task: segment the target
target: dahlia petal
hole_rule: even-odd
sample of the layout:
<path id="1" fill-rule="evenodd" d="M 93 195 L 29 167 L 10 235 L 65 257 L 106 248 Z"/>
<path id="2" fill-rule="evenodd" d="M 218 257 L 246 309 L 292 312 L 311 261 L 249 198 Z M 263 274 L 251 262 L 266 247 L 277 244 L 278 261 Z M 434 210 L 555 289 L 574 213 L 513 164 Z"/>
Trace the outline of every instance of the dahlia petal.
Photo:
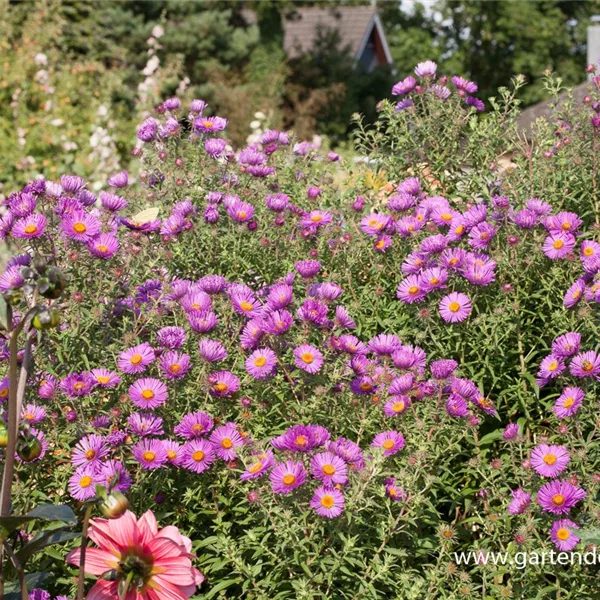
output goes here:
<path id="1" fill-rule="evenodd" d="M 148 598 L 154 600 L 186 600 L 189 596 L 178 586 L 172 584 L 160 575 L 152 576 L 151 584 L 146 591 Z"/>
<path id="2" fill-rule="evenodd" d="M 187 560 L 184 555 L 182 558 L 182 548 L 175 542 L 172 539 L 164 537 L 157 537 L 147 544 L 147 549 L 153 557 L 155 566 L 160 566 L 156 563 L 162 563 L 163 560 L 184 558 L 182 560 Z"/>
<path id="3" fill-rule="evenodd" d="M 182 586 L 195 585 L 195 574 L 193 571 L 190 560 L 185 557 L 178 557 L 159 559 L 155 561 L 153 568 L 157 572 L 155 576 L 158 576 L 174 584 Z"/>
<path id="4" fill-rule="evenodd" d="M 103 549 L 91 548 L 87 548 L 85 555 L 85 572 L 92 575 L 101 575 L 107 571 L 118 567 L 118 559 L 111 553 Z M 70 552 L 67 557 L 67 561 L 74 565 L 78 566 L 80 562 L 80 547 Z"/>

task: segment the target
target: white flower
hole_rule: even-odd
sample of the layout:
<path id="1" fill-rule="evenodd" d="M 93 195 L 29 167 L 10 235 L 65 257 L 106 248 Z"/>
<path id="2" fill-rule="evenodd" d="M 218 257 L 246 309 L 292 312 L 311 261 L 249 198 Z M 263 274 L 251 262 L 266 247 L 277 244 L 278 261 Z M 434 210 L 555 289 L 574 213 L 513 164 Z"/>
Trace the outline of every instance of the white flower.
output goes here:
<path id="1" fill-rule="evenodd" d="M 146 76 L 148 76 L 152 74 L 158 67 L 160 63 L 160 59 L 156 56 L 152 56 L 148 61 L 145 68 L 143 69 L 142 73 Z"/>
<path id="2" fill-rule="evenodd" d="M 58 118 L 50 121 L 50 124 L 56 127 L 60 127 L 64 124 L 64 120 Z"/>
<path id="3" fill-rule="evenodd" d="M 266 115 L 261 111 L 259 111 L 254 114 L 255 119 L 264 120 L 267 118 Z"/>
<path id="4" fill-rule="evenodd" d="M 108 112 L 108 108 L 107 106 L 103 104 L 98 109 L 98 116 L 103 117 L 107 116 Z"/>
<path id="5" fill-rule="evenodd" d="M 259 129 L 261 125 L 260 121 L 256 120 L 254 120 L 249 125 L 251 129 L 255 130 Z"/>
<path id="6" fill-rule="evenodd" d="M 151 32 L 153 37 L 158 38 L 162 37 L 164 34 L 164 28 L 160 25 L 155 25 Z"/>
<path id="7" fill-rule="evenodd" d="M 48 61 L 47 56 L 43 53 L 37 53 L 34 58 L 34 63 L 39 66 L 43 66 L 47 65 Z"/>

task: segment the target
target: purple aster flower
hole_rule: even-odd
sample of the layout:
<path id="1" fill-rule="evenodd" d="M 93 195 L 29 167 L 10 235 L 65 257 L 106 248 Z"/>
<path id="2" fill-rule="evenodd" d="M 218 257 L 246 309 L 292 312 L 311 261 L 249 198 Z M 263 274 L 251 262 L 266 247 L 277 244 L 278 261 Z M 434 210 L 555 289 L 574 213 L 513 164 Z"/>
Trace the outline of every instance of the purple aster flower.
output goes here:
<path id="1" fill-rule="evenodd" d="M 146 367 L 154 361 L 156 357 L 153 348 L 146 342 L 145 342 L 120 353 L 117 361 L 117 365 L 120 371 L 129 374 L 136 374 L 143 373 L 146 369 Z"/>
<path id="2" fill-rule="evenodd" d="M 124 209 L 128 207 L 129 203 L 126 199 L 114 194 L 103 191 L 99 192 L 99 197 L 102 207 L 111 212 L 117 212 Z"/>
<path id="3" fill-rule="evenodd" d="M 465 101 L 467 105 L 472 107 L 478 112 L 482 112 L 485 110 L 485 106 L 484 102 L 480 99 L 473 96 L 467 96 L 465 100 Z"/>
<path id="4" fill-rule="evenodd" d="M 398 102 L 397 102 L 394 108 L 395 111 L 398 112 L 405 110 L 413 106 L 414 106 L 414 104 L 412 100 L 408 98 L 406 98 L 402 100 Z"/>
<path id="5" fill-rule="evenodd" d="M 64 215 L 61 225 L 63 231 L 67 236 L 76 241 L 87 243 L 95 237 L 101 230 L 101 223 L 97 218 L 90 214 L 79 210 L 77 210 Z"/>
<path id="6" fill-rule="evenodd" d="M 402 344 L 400 340 L 396 335 L 390 334 L 379 334 L 370 339 L 367 345 L 369 351 L 377 355 L 384 356 L 388 356 L 401 347 Z"/>
<path id="7" fill-rule="evenodd" d="M 531 502 L 531 495 L 523 490 L 519 488 L 511 491 L 512 499 L 509 505 L 508 510 L 509 514 L 514 515 L 522 514 L 529 506 Z"/>
<path id="8" fill-rule="evenodd" d="M 150 437 L 159 436 L 164 434 L 163 425 L 163 419 L 157 416 L 147 413 L 132 413 L 128 419 L 128 424 L 131 431 L 135 434 L 144 437 Z"/>
<path id="9" fill-rule="evenodd" d="M 265 452 L 260 452 L 253 455 L 252 462 L 240 477 L 241 481 L 246 481 L 259 478 L 267 472 L 272 467 L 275 462 L 275 459 L 272 451 L 268 450 Z"/>
<path id="10" fill-rule="evenodd" d="M 211 465 L 217 458 L 214 445 L 208 441 L 203 439 L 192 439 L 184 444 L 181 449 L 181 465 L 188 470 L 197 473 L 201 473 L 209 469 Z"/>
<path id="11" fill-rule="evenodd" d="M 227 461 L 233 460 L 238 457 L 235 449 L 245 444 L 242 437 L 237 430 L 234 423 L 227 423 L 226 425 L 216 428 L 210 436 L 210 442 L 213 444 L 216 455 L 220 458 Z"/>
<path id="12" fill-rule="evenodd" d="M 193 123 L 195 129 L 201 132 L 207 133 L 221 131 L 225 129 L 228 123 L 227 119 L 218 116 L 210 117 L 206 117 L 202 116 L 195 119 Z"/>
<path id="13" fill-rule="evenodd" d="M 163 467 L 167 462 L 167 454 L 162 442 L 156 439 L 143 439 L 133 445 L 131 451 L 133 456 L 141 466 L 143 469 L 152 470 Z"/>
<path id="14" fill-rule="evenodd" d="M 95 380 L 97 386 L 104 388 L 113 388 L 119 385 L 121 381 L 121 377 L 115 372 L 104 368 L 93 369 L 90 373 L 91 377 Z"/>
<path id="15" fill-rule="evenodd" d="M 441 100 L 445 100 L 450 97 L 451 91 L 448 87 L 436 84 L 432 84 L 427 90 L 427 92 L 433 95 L 437 98 Z"/>
<path id="16" fill-rule="evenodd" d="M 307 321 L 313 323 L 318 326 L 323 326 L 328 324 L 328 308 L 326 304 L 317 300 L 307 299 L 298 309 L 297 314 L 298 318 L 303 321 Z"/>
<path id="17" fill-rule="evenodd" d="M 85 188 L 86 184 L 84 178 L 78 176 L 70 175 L 61 175 L 61 185 L 63 191 L 69 194 L 76 194 Z"/>
<path id="18" fill-rule="evenodd" d="M 557 337 L 553 342 L 552 347 L 552 353 L 556 356 L 563 358 L 565 358 L 577 353 L 579 349 L 581 341 L 581 334 L 574 332 L 569 332 Z"/>
<path id="19" fill-rule="evenodd" d="M 196 411 L 196 412 L 185 415 L 179 424 L 174 429 L 175 434 L 186 439 L 194 439 L 202 437 L 208 434 L 212 429 L 214 425 L 214 421 L 208 414 L 201 411 Z"/>
<path id="20" fill-rule="evenodd" d="M 560 519 L 553 523 L 549 531 L 551 539 L 559 551 L 563 552 L 567 552 L 572 550 L 576 547 L 580 540 L 581 539 L 574 534 L 573 530 L 579 529 L 579 525 L 568 519 Z"/>
<path id="21" fill-rule="evenodd" d="M 45 374 L 39 385 L 38 392 L 39 397 L 43 399 L 49 399 L 53 398 L 55 394 L 58 381 L 55 377 L 49 374 Z M 8 379 L 6 387 L 7 393 L 3 396 L 1 389 L 0 391 L 0 398 L 9 396 L 8 395 Z"/>
<path id="22" fill-rule="evenodd" d="M 462 293 L 452 292 L 446 296 L 440 301 L 439 308 L 440 314 L 445 321 L 451 323 L 461 322 L 468 318 L 472 309 L 472 305 L 468 296 Z"/>
<path id="23" fill-rule="evenodd" d="M 276 449 L 300 452 L 307 452 L 326 443 L 329 438 L 329 432 L 323 427 L 311 425 L 294 425 L 288 429 L 281 435 L 272 439 L 271 443 Z"/>
<path id="24" fill-rule="evenodd" d="M 45 419 L 47 415 L 46 410 L 42 407 L 30 403 L 23 407 L 21 414 L 21 420 L 30 425 L 37 424 Z"/>
<path id="25" fill-rule="evenodd" d="M 279 213 L 283 212 L 290 204 L 290 200 L 289 196 L 283 193 L 279 193 L 266 196 L 265 200 L 267 208 L 274 212 Z"/>
<path id="26" fill-rule="evenodd" d="M 563 258 L 574 250 L 576 242 L 575 237 L 569 233 L 561 232 L 553 232 L 544 240 L 543 247 L 543 251 L 546 256 L 552 260 L 555 260 Z"/>
<path id="27" fill-rule="evenodd" d="M 569 481 L 563 480 L 554 480 L 547 483 L 539 490 L 537 499 L 544 512 L 550 512 L 554 514 L 568 514 L 571 508 L 586 497 L 586 492 L 582 489 L 573 485 Z"/>
<path id="28" fill-rule="evenodd" d="M 156 335 L 157 342 L 159 346 L 173 350 L 183 346 L 186 340 L 186 336 L 185 329 L 181 327 L 172 326 L 168 327 L 165 327 L 159 330 Z"/>
<path id="29" fill-rule="evenodd" d="M 349 314 L 346 308 L 342 305 L 338 305 L 335 310 L 335 314 L 334 325 L 339 328 L 346 329 L 356 329 L 356 324 Z"/>
<path id="30" fill-rule="evenodd" d="M 472 228 L 469 232 L 469 245 L 474 248 L 480 250 L 486 249 L 491 240 L 496 236 L 497 229 L 487 222 L 483 221 Z"/>
<path id="31" fill-rule="evenodd" d="M 387 431 L 380 433 L 376 436 L 370 446 L 382 448 L 384 456 L 390 456 L 395 454 L 404 448 L 405 444 L 405 440 L 401 433 L 394 431 Z"/>
<path id="32" fill-rule="evenodd" d="M 278 463 L 273 469 L 270 474 L 270 480 L 272 487 L 274 493 L 284 495 L 290 493 L 302 485 L 306 481 L 307 474 L 301 462 L 295 462 L 290 459 L 285 462 Z"/>
<path id="33" fill-rule="evenodd" d="M 240 223 L 246 223 L 252 220 L 254 216 L 255 211 L 254 206 L 249 203 L 240 200 L 236 200 L 227 207 L 227 211 L 233 220 Z"/>
<path id="34" fill-rule="evenodd" d="M 575 306 L 583 297 L 584 292 L 586 288 L 585 283 L 581 278 L 572 284 L 567 291 L 563 299 L 563 303 L 566 308 L 571 308 Z"/>
<path id="35" fill-rule="evenodd" d="M 107 181 L 108 185 L 114 188 L 122 188 L 128 186 L 128 171 L 124 170 L 110 177 Z"/>
<path id="36" fill-rule="evenodd" d="M 203 311 L 195 313 L 190 313 L 188 316 L 188 321 L 191 328 L 195 331 L 201 333 L 208 333 L 217 327 L 219 320 L 217 315 L 211 311 Z"/>
<path id="37" fill-rule="evenodd" d="M 440 359 L 431 363 L 430 368 L 433 379 L 441 380 L 445 379 L 451 376 L 457 368 L 458 364 L 455 360 L 449 359 Z"/>
<path id="38" fill-rule="evenodd" d="M 568 232 L 573 233 L 579 229 L 583 222 L 581 218 L 576 213 L 570 212 L 560 212 L 557 214 L 546 217 L 543 222 L 545 228 L 551 233 L 566 233 Z"/>
<path id="39" fill-rule="evenodd" d="M 466 400 L 460 395 L 456 393 L 451 393 L 447 400 L 445 407 L 448 414 L 453 417 L 458 418 L 463 418 L 469 415 L 468 405 Z"/>
<path id="40" fill-rule="evenodd" d="M 308 290 L 308 295 L 312 297 L 317 298 L 326 302 L 330 302 L 339 298 L 343 293 L 343 288 L 335 283 L 327 282 L 320 283 L 311 285 Z"/>
<path id="41" fill-rule="evenodd" d="M 571 375 L 580 378 L 592 376 L 596 378 L 600 372 L 600 355 L 593 351 L 589 351 L 575 355 L 572 360 L 569 367 Z"/>
<path id="42" fill-rule="evenodd" d="M 460 76 L 452 76 L 451 80 L 456 89 L 464 94 L 472 94 L 477 92 L 478 88 L 477 84 L 466 79 Z"/>
<path id="43" fill-rule="evenodd" d="M 399 285 L 397 289 L 397 298 L 403 302 L 409 304 L 420 302 L 425 297 L 427 293 L 424 288 L 418 275 L 408 275 Z"/>
<path id="44" fill-rule="evenodd" d="M 83 372 L 78 374 L 76 373 L 70 374 L 63 379 L 59 384 L 59 389 L 64 393 L 70 397 L 79 397 L 87 395 L 93 388 L 95 384 L 95 381 L 89 372 Z"/>
<path id="45" fill-rule="evenodd" d="M 336 518 L 343 512 L 345 503 L 343 493 L 337 489 L 322 486 L 315 489 L 315 491 L 310 503 L 311 508 L 320 516 L 327 518 Z"/>
<path id="46" fill-rule="evenodd" d="M 17 238 L 26 239 L 32 239 L 40 237 L 44 234 L 47 223 L 46 217 L 43 214 L 35 213 L 27 216 L 14 222 L 12 229 L 12 235 Z"/>
<path id="47" fill-rule="evenodd" d="M 392 88 L 392 95 L 396 95 L 395 96 L 407 94 L 414 90 L 417 83 L 415 78 L 411 76 L 407 76 L 407 77 L 400 81 L 395 84 Z"/>
<path id="48" fill-rule="evenodd" d="M 549 477 L 553 478 L 558 476 L 566 468 L 570 461 L 570 456 L 566 448 L 562 446 L 549 446 L 545 444 L 541 444 L 532 451 L 530 459 L 530 463 L 533 469 L 540 475 L 544 477 Z"/>
<path id="49" fill-rule="evenodd" d="M 178 379 L 184 377 L 191 368 L 191 364 L 190 357 L 186 354 L 171 350 L 161 356 L 159 362 L 161 370 L 168 379 Z"/>
<path id="50" fill-rule="evenodd" d="M 277 355 L 270 349 L 265 348 L 256 350 L 246 359 L 245 363 L 246 369 L 251 376 L 256 379 L 263 379 L 273 376 L 276 368 L 277 360 Z"/>
<path id="51" fill-rule="evenodd" d="M 312 345 L 304 344 L 294 349 L 294 363 L 296 367 L 305 371 L 310 374 L 316 374 L 321 368 L 324 361 L 322 353 Z"/>
<path id="52" fill-rule="evenodd" d="M 341 437 L 333 441 L 327 441 L 325 444 L 325 449 L 344 460 L 350 467 L 351 471 L 360 471 L 365 465 L 363 454 L 359 446 L 354 442 L 345 438 Z"/>
<path id="53" fill-rule="evenodd" d="M 387 478 L 384 483 L 385 483 L 385 493 L 387 497 L 391 500 L 396 502 L 406 500 L 406 493 L 403 489 L 398 487 L 395 478 Z"/>
<path id="54" fill-rule="evenodd" d="M 293 290 L 292 286 L 284 283 L 279 283 L 272 286 L 269 291 L 267 299 L 267 305 L 274 310 L 278 310 L 286 307 L 292 302 L 293 296 Z"/>
<path id="55" fill-rule="evenodd" d="M 100 464 L 97 473 L 98 477 L 102 485 L 104 485 L 108 490 L 120 492 L 124 493 L 128 492 L 132 484 L 132 480 L 130 474 L 121 462 L 116 460 L 109 460 Z"/>
<path id="56" fill-rule="evenodd" d="M 391 219 L 388 215 L 376 213 L 371 213 L 371 214 L 363 218 L 360 223 L 360 227 L 363 232 L 369 236 L 378 236 L 385 229 Z"/>
<path id="57" fill-rule="evenodd" d="M 77 443 L 72 452 L 71 459 L 72 465 L 76 467 L 83 466 L 90 466 L 94 467 L 98 466 L 100 462 L 109 452 L 109 448 L 106 439 L 96 434 L 91 434 L 84 437 Z"/>
<path id="58" fill-rule="evenodd" d="M 295 264 L 295 268 L 298 273 L 304 278 L 311 278 L 315 276 L 320 272 L 321 268 L 321 263 L 316 260 L 303 260 L 305 261 L 300 261 Z"/>
<path id="59" fill-rule="evenodd" d="M 69 478 L 68 487 L 70 495 L 75 499 L 79 501 L 84 501 L 94 497 L 96 494 L 96 484 L 101 484 L 102 482 L 95 468 L 89 465 L 81 467 Z"/>
<path id="60" fill-rule="evenodd" d="M 212 363 L 224 360 L 227 356 L 227 351 L 220 341 L 208 339 L 202 339 L 199 343 L 199 353 L 202 358 L 208 362 Z"/>
<path id="61" fill-rule="evenodd" d="M 131 385 L 129 389 L 129 397 L 135 406 L 142 409 L 152 410 L 165 403 L 168 396 L 167 386 L 160 380 L 152 378 L 144 378 L 138 380 Z"/>
<path id="62" fill-rule="evenodd" d="M 112 257 L 119 249 L 120 245 L 118 239 L 113 235 L 105 233 L 102 233 L 89 242 L 88 243 L 88 248 L 91 254 L 99 258 L 108 259 Z"/>
<path id="63" fill-rule="evenodd" d="M 585 393 L 581 388 L 575 387 L 566 387 L 555 402 L 553 409 L 555 415 L 560 419 L 568 418 L 574 416 L 580 408 L 585 397 Z"/>
<path id="64" fill-rule="evenodd" d="M 518 438 L 519 432 L 519 425 L 516 423 L 510 423 L 506 425 L 506 426 L 503 432 L 503 439 L 506 441 L 513 441 Z"/>
<path id="65" fill-rule="evenodd" d="M 238 391 L 240 387 L 240 381 L 232 372 L 225 370 L 211 373 L 207 379 L 210 394 L 215 397 L 230 397 Z"/>
<path id="66" fill-rule="evenodd" d="M 328 451 L 314 455 L 311 461 L 311 471 L 314 478 L 319 480 L 327 487 L 332 487 L 338 484 L 343 485 L 348 481 L 348 468 L 344 460 L 331 452 Z"/>
<path id="67" fill-rule="evenodd" d="M 156 138 L 158 131 L 158 123 L 153 117 L 149 117 L 141 123 L 138 129 L 137 134 L 138 139 L 143 142 L 150 142 Z"/>
<path id="68" fill-rule="evenodd" d="M 227 141 L 219 138 L 210 138 L 205 141 L 204 147 L 207 154 L 213 158 L 218 158 L 222 155 L 225 150 L 227 145 Z"/>
<path id="69" fill-rule="evenodd" d="M 290 329 L 294 322 L 293 316 L 286 310 L 277 310 L 260 319 L 258 331 L 252 338 L 258 342 L 263 332 L 272 335 L 281 335 Z M 252 322 L 251 320 L 246 327 L 250 327 Z"/>
<path id="70" fill-rule="evenodd" d="M 384 406 L 384 414 L 389 417 L 394 417 L 398 415 L 403 414 L 408 408 L 411 404 L 411 401 L 409 397 L 405 395 L 395 395 L 391 396 Z"/>
<path id="71" fill-rule="evenodd" d="M 8 267 L 0 277 L 0 291 L 5 292 L 13 289 L 17 289 L 21 287 L 24 283 L 24 279 L 21 273 L 21 268 L 16 266 Z"/>
<path id="72" fill-rule="evenodd" d="M 190 112 L 196 114 L 200 114 L 204 111 L 207 106 L 207 104 L 204 100 L 200 99 L 193 99 L 190 103 Z"/>

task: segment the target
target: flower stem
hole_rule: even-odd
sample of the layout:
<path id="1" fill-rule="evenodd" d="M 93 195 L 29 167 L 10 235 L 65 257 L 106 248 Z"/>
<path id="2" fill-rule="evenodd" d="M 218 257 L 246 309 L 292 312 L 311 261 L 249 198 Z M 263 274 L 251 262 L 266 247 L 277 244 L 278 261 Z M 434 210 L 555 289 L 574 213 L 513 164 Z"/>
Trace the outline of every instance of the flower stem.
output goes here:
<path id="1" fill-rule="evenodd" d="M 84 600 L 85 576 L 85 557 L 88 538 L 88 527 L 91 514 L 94 504 L 90 503 L 86 508 L 83 521 L 82 537 L 82 541 L 80 549 L 80 559 L 79 570 L 78 585 L 77 600 Z"/>

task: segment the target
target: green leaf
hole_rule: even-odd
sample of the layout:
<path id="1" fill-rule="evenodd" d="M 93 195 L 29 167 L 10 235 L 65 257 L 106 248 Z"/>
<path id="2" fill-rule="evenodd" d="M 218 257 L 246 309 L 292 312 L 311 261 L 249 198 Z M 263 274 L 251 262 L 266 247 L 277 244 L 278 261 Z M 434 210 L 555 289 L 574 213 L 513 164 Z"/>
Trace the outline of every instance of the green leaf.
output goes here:
<path id="1" fill-rule="evenodd" d="M 38 506 L 27 514 L 26 516 L 36 519 L 40 519 L 52 521 L 61 521 L 67 523 L 77 523 L 77 517 L 70 507 L 66 505 L 43 504 Z"/>
<path id="2" fill-rule="evenodd" d="M 28 591 L 41 587 L 44 582 L 48 577 L 48 573 L 44 572 L 36 572 L 25 575 L 25 583 Z M 18 581 L 14 581 L 5 583 L 3 600 L 21 600 L 21 595 L 20 586 Z"/>
<path id="3" fill-rule="evenodd" d="M 75 531 L 71 531 L 66 528 L 61 528 L 55 530 L 38 532 L 33 539 L 17 552 L 16 556 L 20 563 L 24 566 L 27 560 L 35 553 L 46 547 L 79 538 L 81 534 Z"/>

